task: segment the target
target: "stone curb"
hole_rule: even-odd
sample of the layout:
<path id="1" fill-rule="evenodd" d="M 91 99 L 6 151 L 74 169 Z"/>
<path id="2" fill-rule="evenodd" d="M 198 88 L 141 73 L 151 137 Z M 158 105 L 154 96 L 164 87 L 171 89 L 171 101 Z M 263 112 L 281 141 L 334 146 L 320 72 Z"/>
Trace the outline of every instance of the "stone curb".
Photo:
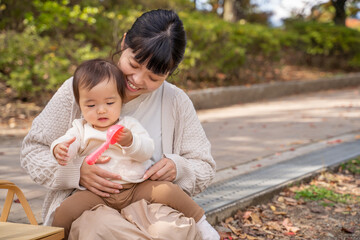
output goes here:
<path id="1" fill-rule="evenodd" d="M 319 156 L 326 156 L 325 150 L 326 151 L 330 150 L 333 155 L 332 159 L 328 162 L 324 162 L 321 164 L 316 164 L 312 166 L 308 165 L 312 170 L 304 172 L 304 174 L 300 174 L 296 177 L 284 178 L 281 184 L 272 185 L 267 182 L 268 188 L 258 192 L 240 197 L 238 199 L 231 203 L 215 209 L 207 210 L 206 213 L 207 219 L 210 224 L 215 225 L 236 213 L 239 209 L 243 209 L 249 206 L 266 203 L 285 188 L 294 184 L 302 182 L 308 182 L 316 176 L 326 170 L 333 170 L 339 167 L 343 163 L 359 156 L 360 151 L 358 149 L 349 152 L 347 151 L 350 145 L 354 150 L 354 145 L 358 145 L 359 140 L 346 143 L 342 143 L 337 146 L 336 152 L 334 155 L 334 146 L 318 151 L 315 151 L 317 155 L 317 159 L 315 162 L 319 160 Z M 306 158 L 312 157 L 312 153 L 308 153 Z M 274 164 L 281 168 L 283 164 Z M 222 189 L 227 188 L 223 184 Z M 226 196 L 231 199 L 231 196 L 227 195 Z M 346 147 L 347 144 L 351 144 Z M 246 181 L 246 178 L 242 179 Z M 226 183 L 229 180 L 225 180 Z M 256 184 L 252 185 L 256 187 Z M 342 153 L 346 152 L 346 154 Z"/>
<path id="2" fill-rule="evenodd" d="M 262 84 L 258 84 L 250 86 L 237 86 L 213 88 L 201 90 L 194 90 L 187 93 L 197 110 L 215 108 L 238 104 L 258 101 L 296 94 L 306 93 L 327 90 L 358 86 L 360 85 L 360 73 L 353 73 L 351 74 L 343 75 L 327 78 L 322 78 L 317 80 L 305 81 L 277 82 Z"/>

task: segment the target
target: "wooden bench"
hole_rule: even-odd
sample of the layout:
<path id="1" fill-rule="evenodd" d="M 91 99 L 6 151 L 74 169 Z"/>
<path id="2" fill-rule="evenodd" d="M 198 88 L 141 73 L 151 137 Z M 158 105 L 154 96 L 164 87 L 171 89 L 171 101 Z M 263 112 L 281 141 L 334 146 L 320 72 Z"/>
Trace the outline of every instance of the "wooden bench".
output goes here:
<path id="1" fill-rule="evenodd" d="M 3 208 L 0 219 L 0 240 L 3 239 L 9 240 L 14 239 L 20 240 L 21 239 L 42 239 L 55 240 L 64 238 L 64 232 L 63 228 L 44 226 L 39 226 L 29 204 L 20 188 L 13 183 L 9 181 L 5 180 L 0 180 L 0 189 L 6 189 L 8 190 Z M 11 223 L 7 221 L 15 194 L 16 194 L 29 220 L 30 224 Z"/>

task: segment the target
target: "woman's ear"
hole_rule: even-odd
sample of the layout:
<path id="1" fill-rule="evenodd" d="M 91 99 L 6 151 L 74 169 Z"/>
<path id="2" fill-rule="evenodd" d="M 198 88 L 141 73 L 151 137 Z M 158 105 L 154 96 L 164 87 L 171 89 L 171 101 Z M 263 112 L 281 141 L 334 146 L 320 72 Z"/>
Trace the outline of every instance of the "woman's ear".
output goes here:
<path id="1" fill-rule="evenodd" d="M 126 33 L 124 33 L 121 43 L 121 50 L 124 50 L 125 48 L 125 43 Z"/>

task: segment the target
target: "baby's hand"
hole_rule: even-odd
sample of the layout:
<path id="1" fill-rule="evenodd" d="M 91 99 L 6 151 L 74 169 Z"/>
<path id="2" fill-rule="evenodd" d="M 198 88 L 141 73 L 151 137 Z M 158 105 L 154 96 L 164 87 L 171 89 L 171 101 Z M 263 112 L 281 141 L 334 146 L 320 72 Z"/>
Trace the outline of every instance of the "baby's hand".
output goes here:
<path id="1" fill-rule="evenodd" d="M 68 153 L 69 147 L 76 139 L 76 137 L 73 137 L 73 138 L 67 141 L 57 144 L 54 148 L 53 152 L 56 159 L 58 163 L 62 166 L 66 166 L 69 159 L 69 157 Z"/>
<path id="2" fill-rule="evenodd" d="M 120 146 L 128 147 L 132 144 L 133 138 L 132 132 L 127 128 L 124 127 L 120 133 L 117 139 L 118 144 L 122 145 Z"/>

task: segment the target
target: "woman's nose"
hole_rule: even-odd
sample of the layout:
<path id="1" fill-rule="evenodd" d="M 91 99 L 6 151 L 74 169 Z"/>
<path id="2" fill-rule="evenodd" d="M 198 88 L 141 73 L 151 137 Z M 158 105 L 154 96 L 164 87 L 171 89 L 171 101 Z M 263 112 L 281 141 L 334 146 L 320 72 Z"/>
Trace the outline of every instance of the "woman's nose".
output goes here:
<path id="1" fill-rule="evenodd" d="M 136 72 L 133 76 L 133 80 L 135 84 L 141 86 L 143 84 L 144 74 L 142 71 L 140 71 Z"/>

